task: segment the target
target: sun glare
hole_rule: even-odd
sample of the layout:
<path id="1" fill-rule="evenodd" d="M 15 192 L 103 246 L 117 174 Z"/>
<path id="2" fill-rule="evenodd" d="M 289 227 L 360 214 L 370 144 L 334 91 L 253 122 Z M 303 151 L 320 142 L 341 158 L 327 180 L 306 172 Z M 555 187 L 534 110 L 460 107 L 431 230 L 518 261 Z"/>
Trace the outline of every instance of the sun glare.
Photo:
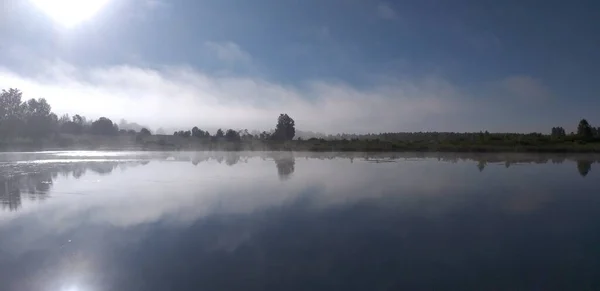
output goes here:
<path id="1" fill-rule="evenodd" d="M 66 27 L 73 27 L 91 18 L 101 9 L 106 5 L 109 0 L 31 0 L 34 4 L 55 21 Z"/>

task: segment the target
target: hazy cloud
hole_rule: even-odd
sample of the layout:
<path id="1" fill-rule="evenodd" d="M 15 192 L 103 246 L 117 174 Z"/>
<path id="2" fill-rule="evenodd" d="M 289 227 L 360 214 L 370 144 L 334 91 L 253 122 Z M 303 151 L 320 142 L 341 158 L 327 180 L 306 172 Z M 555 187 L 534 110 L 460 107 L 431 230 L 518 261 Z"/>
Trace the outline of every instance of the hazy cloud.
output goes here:
<path id="1" fill-rule="evenodd" d="M 397 18 L 397 14 L 396 12 L 389 4 L 381 2 L 377 6 L 377 14 L 380 18 L 389 20 Z"/>
<path id="2" fill-rule="evenodd" d="M 204 43 L 205 47 L 215 54 L 217 58 L 222 61 L 230 63 L 241 62 L 250 62 L 252 58 L 249 54 L 240 48 L 240 46 L 235 43 L 231 42 L 213 42 L 209 41 Z"/>
<path id="3" fill-rule="evenodd" d="M 443 125 L 443 116 L 455 114 L 461 107 L 457 102 L 458 90 L 449 82 L 433 77 L 415 81 L 394 81 L 368 88 L 357 88 L 347 84 L 318 81 L 307 82 L 301 86 L 287 86 L 261 79 L 246 77 L 217 77 L 185 67 L 173 67 L 157 70 L 124 65 L 120 66 L 96 68 L 78 68 L 66 63 L 50 63 L 36 76 L 23 76 L 0 68 L 0 85 L 23 89 L 26 98 L 46 97 L 57 113 L 83 114 L 92 118 L 104 116 L 117 120 L 123 118 L 154 127 L 190 127 L 196 125 L 208 129 L 224 127 L 266 130 L 274 127 L 278 115 L 284 112 L 290 114 L 295 119 L 299 129 L 327 132 L 351 132 L 421 130 L 436 129 L 436 124 Z"/>

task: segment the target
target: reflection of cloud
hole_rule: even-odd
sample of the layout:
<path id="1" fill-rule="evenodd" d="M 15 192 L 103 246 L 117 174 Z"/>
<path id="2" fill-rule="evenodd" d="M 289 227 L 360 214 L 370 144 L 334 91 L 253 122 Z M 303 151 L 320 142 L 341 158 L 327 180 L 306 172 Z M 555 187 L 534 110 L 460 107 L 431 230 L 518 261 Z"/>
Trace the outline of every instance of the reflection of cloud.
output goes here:
<path id="1" fill-rule="evenodd" d="M 242 152 L 238 153 L 156 153 L 156 159 L 161 160 L 142 167 L 128 167 L 126 171 L 113 171 L 107 176 L 89 170 L 82 179 L 73 179 L 64 175 L 53 175 L 53 186 L 47 190 L 52 199 L 20 208 L 19 212 L 0 212 L 0 225 L 9 224 L 34 213 L 36 217 L 44 217 L 37 226 L 27 229 L 18 239 L 24 246 L 46 235 L 49 230 L 55 235 L 68 232 L 74 228 L 87 224 L 126 228 L 149 223 L 187 224 L 209 216 L 240 216 L 288 206 L 301 201 L 311 208 L 322 209 L 380 199 L 401 201 L 402 207 L 399 211 L 421 211 L 423 215 L 440 215 L 464 204 L 464 195 L 471 193 L 491 195 L 500 193 L 498 205 L 508 205 L 508 210 L 522 212 L 536 210 L 542 204 L 555 198 L 552 189 L 559 183 L 565 183 L 563 173 L 545 171 L 553 164 L 505 168 L 502 159 L 512 160 L 516 163 L 528 161 L 551 161 L 536 155 L 514 154 L 483 155 L 477 154 L 424 154 L 398 153 L 396 162 L 373 163 L 369 160 L 385 158 L 384 154 L 356 153 L 340 154 L 349 158 L 340 159 L 333 153 L 272 153 L 276 158 L 262 159 L 270 154 Z M 215 245 L 230 250 L 252 234 L 241 233 L 216 239 Z M 282 163 L 293 161 L 294 177 L 282 183 L 272 169 Z M 487 161 L 486 175 L 474 175 L 477 171 L 472 160 Z M 532 183 L 532 173 L 547 175 L 543 183 Z M 522 193 L 548 193 L 548 195 L 523 195 Z M 244 162 L 229 166 L 227 160 Z M 487 179 L 493 175 L 502 175 L 500 179 Z M 491 188 L 501 192 L 489 193 Z M 217 163 L 220 156 L 225 163 Z M 536 189 L 523 188 L 526 184 Z M 199 161 L 196 166 L 189 161 Z M 290 167 L 285 166 L 284 175 Z"/>

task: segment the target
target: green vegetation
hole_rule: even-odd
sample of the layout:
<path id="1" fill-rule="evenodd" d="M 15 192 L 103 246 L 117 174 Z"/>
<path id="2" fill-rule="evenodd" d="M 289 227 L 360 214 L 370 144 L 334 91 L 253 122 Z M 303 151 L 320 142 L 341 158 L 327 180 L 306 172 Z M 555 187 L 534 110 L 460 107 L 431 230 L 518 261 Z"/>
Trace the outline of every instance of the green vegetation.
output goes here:
<path id="1" fill-rule="evenodd" d="M 285 113 L 278 117 L 274 130 L 250 133 L 248 130 L 220 129 L 213 135 L 197 126 L 188 131 L 178 131 L 171 135 L 153 135 L 149 129 L 142 128 L 138 131 L 121 129 L 108 118 L 104 117 L 91 121 L 80 115 L 64 115 L 59 118 L 51 111 L 51 107 L 45 99 L 32 99 L 22 102 L 22 92 L 16 89 L 10 89 L 0 92 L 0 150 L 85 149 L 103 149 L 182 150 L 285 150 L 308 151 L 355 151 L 378 152 L 423 151 L 459 152 L 600 152 L 600 128 L 593 128 L 585 118 L 579 122 L 576 133 L 567 134 L 563 127 L 553 127 L 549 134 L 535 133 L 524 134 L 518 133 L 493 133 L 485 132 L 469 133 L 435 132 L 356 134 L 341 134 L 318 138 L 303 139 L 297 136 L 295 121 Z"/>

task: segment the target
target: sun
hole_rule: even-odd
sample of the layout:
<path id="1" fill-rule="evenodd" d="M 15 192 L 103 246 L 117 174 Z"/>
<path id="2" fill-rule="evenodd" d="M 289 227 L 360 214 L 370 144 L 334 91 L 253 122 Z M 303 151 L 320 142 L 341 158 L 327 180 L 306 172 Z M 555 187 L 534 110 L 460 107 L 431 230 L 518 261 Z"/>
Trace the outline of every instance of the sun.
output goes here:
<path id="1" fill-rule="evenodd" d="M 31 0 L 34 4 L 55 21 L 68 28 L 75 26 L 91 18 L 111 0 Z"/>

